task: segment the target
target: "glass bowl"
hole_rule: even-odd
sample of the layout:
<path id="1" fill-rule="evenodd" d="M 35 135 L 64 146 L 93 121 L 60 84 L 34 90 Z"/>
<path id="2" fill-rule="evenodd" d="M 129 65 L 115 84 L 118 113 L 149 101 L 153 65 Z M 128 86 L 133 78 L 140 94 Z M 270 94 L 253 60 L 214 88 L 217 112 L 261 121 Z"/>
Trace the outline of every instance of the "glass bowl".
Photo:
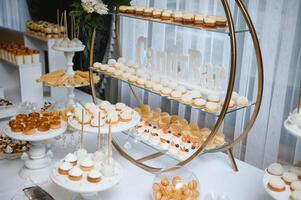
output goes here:
<path id="1" fill-rule="evenodd" d="M 200 195 L 199 190 L 199 183 L 198 179 L 195 174 L 186 168 L 185 167 L 175 166 L 175 167 L 164 169 L 157 173 L 153 181 L 152 190 L 152 196 L 153 200 L 167 200 L 171 199 L 178 200 L 198 200 Z"/>

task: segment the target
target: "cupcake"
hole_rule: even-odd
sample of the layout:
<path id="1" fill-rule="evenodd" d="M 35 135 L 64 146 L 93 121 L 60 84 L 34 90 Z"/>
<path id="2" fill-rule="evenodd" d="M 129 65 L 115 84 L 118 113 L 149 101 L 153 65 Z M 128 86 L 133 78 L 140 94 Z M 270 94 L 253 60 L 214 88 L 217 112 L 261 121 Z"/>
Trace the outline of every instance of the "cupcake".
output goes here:
<path id="1" fill-rule="evenodd" d="M 123 122 L 128 122 L 132 120 L 132 114 L 128 112 L 124 112 L 120 114 L 120 120 Z"/>
<path id="2" fill-rule="evenodd" d="M 181 98 L 182 94 L 182 92 L 177 90 L 174 90 L 173 92 L 172 90 L 171 97 L 176 98 L 176 99 Z"/>
<path id="3" fill-rule="evenodd" d="M 134 75 L 131 75 L 129 78 L 129 80 L 130 82 L 135 83 L 137 81 L 138 77 Z"/>
<path id="4" fill-rule="evenodd" d="M 80 181 L 82 179 L 83 175 L 83 174 L 80 168 L 79 167 L 75 167 L 71 169 L 68 174 L 68 178 L 73 181 Z"/>
<path id="5" fill-rule="evenodd" d="M 135 14 L 136 9 L 134 8 L 136 7 L 129 6 L 127 9 L 127 13 L 131 14 Z"/>
<path id="6" fill-rule="evenodd" d="M 240 107 L 248 106 L 249 104 L 249 102 L 247 98 L 242 96 L 241 96 L 237 98 L 237 105 Z"/>
<path id="7" fill-rule="evenodd" d="M 158 84 L 154 84 L 152 87 L 152 89 L 156 92 L 162 92 L 160 91 L 164 88 L 163 87 L 161 84 L 157 83 Z"/>
<path id="8" fill-rule="evenodd" d="M 145 86 L 146 88 L 151 89 L 155 83 L 151 81 L 146 81 Z"/>
<path id="9" fill-rule="evenodd" d="M 217 93 L 210 93 L 208 96 L 207 100 L 210 102 L 215 102 L 216 103 L 220 102 L 220 95 Z"/>
<path id="10" fill-rule="evenodd" d="M 227 23 L 227 18 L 223 16 L 217 16 L 215 17 L 216 21 L 216 25 L 221 27 L 225 27 Z"/>
<path id="11" fill-rule="evenodd" d="M 65 156 L 64 161 L 69 163 L 73 165 L 74 167 L 77 163 L 77 158 L 74 154 L 70 153 L 69 153 Z"/>
<path id="12" fill-rule="evenodd" d="M 283 173 L 283 168 L 281 164 L 277 163 L 272 163 L 272 165 L 271 163 L 267 169 L 267 172 L 272 175 L 279 176 L 281 176 Z"/>
<path id="13" fill-rule="evenodd" d="M 147 80 L 145 79 L 147 78 L 138 78 L 137 80 L 137 84 L 141 86 L 144 86 Z"/>
<path id="14" fill-rule="evenodd" d="M 192 96 L 190 94 L 186 94 L 182 96 L 181 99 L 184 103 L 189 104 L 193 103 L 192 102 Z"/>
<path id="15" fill-rule="evenodd" d="M 124 103 L 120 103 L 120 102 L 116 104 L 115 107 L 117 111 L 119 111 L 123 110 L 126 106 Z"/>
<path id="16" fill-rule="evenodd" d="M 267 186 L 269 189 L 275 192 L 281 192 L 285 191 L 285 183 L 282 179 L 278 178 L 273 178 L 268 182 Z"/>
<path id="17" fill-rule="evenodd" d="M 204 108 L 207 102 L 206 100 L 201 98 L 196 98 L 198 99 L 194 99 L 192 104 L 197 107 L 202 108 Z"/>
<path id="18" fill-rule="evenodd" d="M 68 175 L 69 171 L 73 168 L 73 165 L 70 163 L 65 161 L 65 162 L 62 163 L 58 169 L 58 173 L 62 175 Z"/>
<path id="19" fill-rule="evenodd" d="M 88 174 L 87 177 L 87 181 L 91 183 L 99 183 L 101 180 L 101 175 L 99 171 L 95 170 L 91 170 Z"/>
<path id="20" fill-rule="evenodd" d="M 81 170 L 85 171 L 89 171 L 93 169 L 94 165 L 92 160 L 91 159 L 86 157 L 80 164 L 80 166 Z"/>

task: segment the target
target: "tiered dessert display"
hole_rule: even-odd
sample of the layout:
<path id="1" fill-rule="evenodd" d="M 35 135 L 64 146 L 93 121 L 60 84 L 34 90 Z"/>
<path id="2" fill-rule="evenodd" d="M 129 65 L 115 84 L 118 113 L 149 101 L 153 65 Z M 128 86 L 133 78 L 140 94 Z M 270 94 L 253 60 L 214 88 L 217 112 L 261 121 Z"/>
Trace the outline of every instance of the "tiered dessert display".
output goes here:
<path id="1" fill-rule="evenodd" d="M 263 178 L 263 182 L 265 189 L 269 195 L 275 199 L 279 200 L 283 200 L 292 199 L 292 200 L 299 199 L 301 196 L 301 167 L 295 166 L 282 166 L 281 164 L 277 163 L 272 163 L 265 171 L 264 177 Z"/>
<path id="2" fill-rule="evenodd" d="M 25 161 L 25 166 L 21 169 L 20 174 L 21 177 L 26 178 L 38 179 L 42 180 L 48 176 L 50 168 L 51 161 L 49 156 L 46 151 L 46 145 L 45 141 L 56 137 L 64 133 L 67 127 L 67 123 L 61 119 L 59 113 L 55 113 L 45 112 L 41 113 L 35 112 L 27 114 L 18 114 L 15 118 L 11 120 L 5 125 L 3 129 L 6 135 L 11 138 L 22 141 L 28 141 L 32 145 L 28 154 L 23 154 L 23 158 Z"/>
<path id="3" fill-rule="evenodd" d="M 49 86 L 54 87 L 68 87 L 68 100 L 67 107 L 74 107 L 75 103 L 74 102 L 74 88 L 79 87 L 85 86 L 89 85 L 89 76 L 88 72 L 76 71 L 76 73 L 73 69 L 73 59 L 75 52 L 79 52 L 83 51 L 85 47 L 79 39 L 78 40 L 79 35 L 79 31 L 78 24 L 75 24 L 74 18 L 71 18 L 71 39 L 68 38 L 67 17 L 65 10 L 60 20 L 64 19 L 63 22 L 64 31 L 62 37 L 59 33 L 59 38 L 55 42 L 52 48 L 57 51 L 63 52 L 66 59 L 67 70 L 60 70 L 48 73 L 40 77 L 36 82 L 42 82 Z M 99 77 L 93 77 L 96 78 L 94 82 L 95 83 L 99 82 Z"/>
<path id="4" fill-rule="evenodd" d="M 112 158 L 112 126 L 119 122 L 113 122 L 114 117 L 109 117 L 115 115 L 107 110 L 105 112 L 110 114 L 104 118 L 104 112 L 96 109 L 96 105 L 92 104 L 86 104 L 84 108 L 80 108 L 75 110 L 74 116 L 79 122 L 81 126 L 81 139 L 80 148 L 74 153 L 70 153 L 65 156 L 65 158 L 57 162 L 51 174 L 51 180 L 59 186 L 67 190 L 79 193 L 83 199 L 101 199 L 99 192 L 109 189 L 119 183 L 122 175 L 122 168 L 120 164 Z M 97 151 L 92 154 L 87 152 L 83 145 L 84 135 L 84 127 L 87 121 L 87 116 L 92 115 L 94 121 L 96 122 L 92 124 L 97 127 Z M 101 125 L 102 127 L 105 120 L 108 125 L 105 132 L 101 132 Z M 105 144 L 103 141 L 103 133 L 107 136 Z M 127 111 L 119 111 L 123 113 Z"/>
<path id="5" fill-rule="evenodd" d="M 21 157 L 21 155 L 29 150 L 30 146 L 29 142 L 16 140 L 13 140 L 5 135 L 0 134 L 0 159 L 15 159 Z"/>
<path id="6" fill-rule="evenodd" d="M 107 101 L 102 101 L 99 106 L 92 103 L 88 103 L 84 105 L 85 112 L 84 119 L 81 113 L 83 108 L 75 108 L 73 114 L 69 119 L 69 124 L 74 128 L 80 130 L 83 128 L 83 132 L 84 131 L 92 133 L 97 133 L 99 132 L 103 134 L 107 134 L 109 125 L 111 128 L 111 132 L 116 133 L 114 132 L 119 132 L 127 130 L 137 125 L 140 120 L 140 115 L 135 111 L 129 107 L 122 103 L 118 103 L 115 105 L 113 105 Z M 100 122 L 98 116 L 100 113 Z M 84 125 L 81 124 L 82 120 Z"/>
<path id="7" fill-rule="evenodd" d="M 93 101 L 96 102 L 96 95 L 92 76 L 95 71 L 128 83 L 130 89 L 140 106 L 136 110 L 142 114 L 142 120 L 137 127 L 139 140 L 146 145 L 154 147 L 158 152 L 143 157 L 139 159 L 134 158 L 119 145 L 117 139 L 113 140 L 113 145 L 118 152 L 132 163 L 150 172 L 156 172 L 162 169 L 145 163 L 145 162 L 167 154 L 178 159 L 177 165 L 183 166 L 198 156 L 207 152 L 227 151 L 234 171 L 238 171 L 232 152 L 232 147 L 240 142 L 245 138 L 255 122 L 261 105 L 263 84 L 263 66 L 260 48 L 255 29 L 248 13 L 241 0 L 235 0 L 246 22 L 248 30 L 236 30 L 233 22 L 231 10 L 226 0 L 221 0 L 226 17 L 205 16 L 191 13 L 174 12 L 138 6 L 121 6 L 113 14 L 115 18 L 115 34 L 114 43 L 119 60 L 110 59 L 108 64 L 95 63 L 90 68 L 90 84 L 92 89 Z M 217 68 L 202 62 L 200 52 L 193 50 L 184 56 L 175 51 L 168 53 L 156 51 L 148 47 L 146 38 L 139 38 L 136 48 L 137 61 L 127 60 L 121 56 L 120 35 L 120 17 L 128 17 L 147 22 L 168 24 L 206 31 L 229 36 L 230 42 L 230 69 L 228 79 L 224 68 Z M 257 68 L 257 94 L 255 103 L 233 91 L 235 78 L 237 55 L 236 34 L 249 31 L 251 36 L 256 54 Z M 204 113 L 212 113 L 216 118 L 214 127 L 210 130 L 205 127 L 201 129 L 197 126 L 174 116 L 170 116 L 166 113 L 161 113 L 156 110 L 144 109 L 143 102 L 133 88 L 134 86 L 188 106 L 195 108 Z M 235 139 L 225 142 L 223 134 L 219 130 L 227 114 L 241 109 L 248 108 L 254 105 L 254 109 L 250 109 L 251 115 L 244 131 Z M 168 146 L 164 141 L 173 142 Z M 171 134 L 178 131 L 180 135 Z"/>

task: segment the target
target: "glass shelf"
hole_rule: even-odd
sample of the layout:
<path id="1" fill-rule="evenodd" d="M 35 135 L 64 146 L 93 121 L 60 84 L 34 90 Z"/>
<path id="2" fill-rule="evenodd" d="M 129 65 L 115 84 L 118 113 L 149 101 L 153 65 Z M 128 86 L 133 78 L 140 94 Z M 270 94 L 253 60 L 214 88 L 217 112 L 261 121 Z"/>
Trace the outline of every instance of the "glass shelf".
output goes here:
<path id="1" fill-rule="evenodd" d="M 229 34 L 228 27 L 224 27 L 210 28 L 202 26 L 199 26 L 191 24 L 185 24 L 177 22 L 175 22 L 172 20 L 162 20 L 158 18 L 156 18 L 140 16 L 133 14 L 121 13 L 113 12 L 108 13 L 117 16 L 125 17 L 130 18 L 141 20 L 149 21 L 157 23 L 165 24 L 169 25 L 180 26 L 186 28 L 190 28 L 198 30 L 206 31 L 216 33 Z M 235 33 L 244 33 L 250 31 L 247 29 L 239 29 L 235 30 Z"/>
<path id="2" fill-rule="evenodd" d="M 144 90 L 162 97 L 163 98 L 165 98 L 171 101 L 174 101 L 182 104 L 188 106 L 193 107 L 191 108 L 199 110 L 207 114 L 209 114 L 218 117 L 220 113 L 218 112 L 209 112 L 207 111 L 203 108 L 198 107 L 191 105 L 193 104 L 188 104 L 183 102 L 179 99 L 175 99 L 169 96 L 165 96 L 152 90 L 139 85 L 128 81 L 123 80 L 118 77 L 116 77 L 111 74 L 104 73 L 103 71 L 96 69 L 93 67 L 91 67 L 92 70 L 96 72 L 98 72 L 111 77 L 115 79 L 119 80 L 123 82 L 136 87 Z M 228 109 L 228 110 L 226 114 L 232 113 L 237 111 L 240 110 L 251 107 L 251 106 L 255 105 L 255 102 L 253 102 L 248 105 L 249 106 L 244 106 L 240 107 L 236 106 L 234 108 Z"/>
<path id="3" fill-rule="evenodd" d="M 161 148 L 158 146 L 153 145 L 146 141 L 144 141 L 138 137 L 134 136 L 135 133 L 133 133 L 129 130 L 127 131 L 123 131 L 122 134 L 126 137 L 123 142 L 126 141 L 130 142 L 132 147 L 130 148 L 133 148 L 133 145 L 139 143 L 144 145 L 148 147 L 156 152 L 160 152 L 165 155 L 169 157 L 178 162 L 184 160 L 168 152 L 170 151 L 166 150 L 165 150 Z M 200 155 L 207 153 L 208 153 L 215 150 L 216 149 L 220 148 L 220 147 L 228 144 L 228 142 L 226 140 L 225 143 L 222 145 L 218 146 L 214 149 L 209 150 L 202 153 Z M 115 137 L 114 137 L 115 139 L 117 138 Z M 117 140 L 118 142 L 118 139 Z"/>

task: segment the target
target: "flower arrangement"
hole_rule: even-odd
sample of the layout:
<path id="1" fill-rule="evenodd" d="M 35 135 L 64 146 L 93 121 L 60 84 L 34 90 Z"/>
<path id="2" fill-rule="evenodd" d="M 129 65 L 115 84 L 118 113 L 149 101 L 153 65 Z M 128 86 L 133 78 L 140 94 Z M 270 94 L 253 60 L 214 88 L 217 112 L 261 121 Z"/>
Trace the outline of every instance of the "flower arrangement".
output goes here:
<path id="1" fill-rule="evenodd" d="M 111 11 L 113 11 L 114 7 L 118 7 L 121 5 L 130 5 L 130 0 L 75 0 L 73 4 L 70 6 L 72 6 L 72 10 L 69 14 L 74 17 L 79 24 L 81 31 L 82 35 L 85 40 L 84 42 L 87 48 L 85 49 L 84 53 L 87 58 L 89 53 L 89 51 L 92 43 L 93 46 L 94 45 L 94 41 L 92 39 L 92 33 L 96 31 L 96 28 L 101 26 L 101 23 L 104 17 L 102 16 L 107 14 Z"/>

